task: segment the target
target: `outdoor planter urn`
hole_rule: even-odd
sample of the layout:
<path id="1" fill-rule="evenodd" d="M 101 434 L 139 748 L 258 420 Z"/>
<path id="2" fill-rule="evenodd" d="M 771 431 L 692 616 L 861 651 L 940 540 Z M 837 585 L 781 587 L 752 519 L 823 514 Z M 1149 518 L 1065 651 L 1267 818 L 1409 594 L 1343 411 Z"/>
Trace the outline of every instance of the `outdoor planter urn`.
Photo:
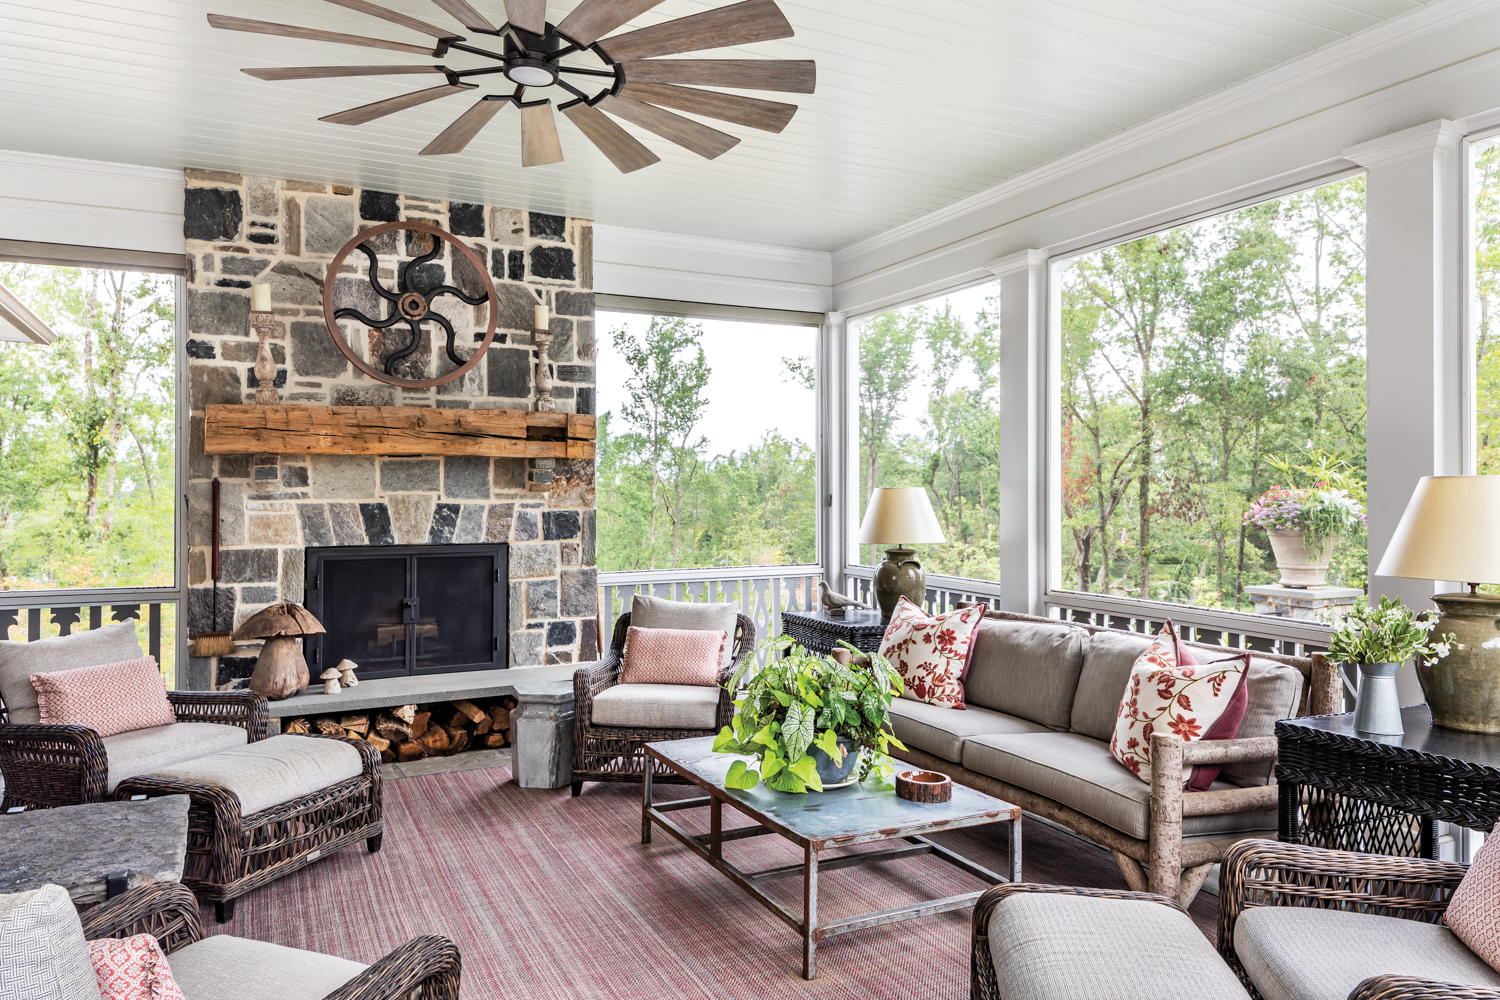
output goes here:
<path id="1" fill-rule="evenodd" d="M 1280 576 L 1279 584 L 1286 587 L 1307 588 L 1326 586 L 1328 568 L 1338 541 L 1338 535 L 1332 535 L 1322 540 L 1317 551 L 1310 550 L 1304 532 L 1298 530 L 1285 532 L 1271 531 L 1267 532 Z"/>

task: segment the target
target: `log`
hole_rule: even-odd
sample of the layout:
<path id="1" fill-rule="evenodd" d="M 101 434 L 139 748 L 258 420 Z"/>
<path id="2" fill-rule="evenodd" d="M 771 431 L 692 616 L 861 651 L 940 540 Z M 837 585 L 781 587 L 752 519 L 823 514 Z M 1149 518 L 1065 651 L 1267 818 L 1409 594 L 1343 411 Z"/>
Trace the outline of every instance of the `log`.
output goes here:
<path id="1" fill-rule="evenodd" d="M 427 756 L 425 748 L 419 743 L 415 741 L 404 741 L 397 746 L 396 751 L 397 760 L 404 762 L 419 760 Z"/>
<path id="2" fill-rule="evenodd" d="M 450 719 L 447 725 L 454 728 L 469 728 L 472 724 L 468 716 L 461 712 L 456 712 Z"/>
<path id="3" fill-rule="evenodd" d="M 510 709 L 502 706 L 496 706 L 491 708 L 490 713 L 492 724 L 492 728 L 498 730 L 505 730 L 510 728 Z"/>
<path id="4" fill-rule="evenodd" d="M 319 734 L 333 736 L 345 736 L 345 731 L 341 725 L 329 719 L 319 719 L 314 722 L 314 727 Z"/>
<path id="5" fill-rule="evenodd" d="M 349 733 L 363 737 L 369 732 L 370 725 L 368 715 L 362 714 L 354 714 L 341 717 L 340 724 Z"/>
<path id="6" fill-rule="evenodd" d="M 475 735 L 486 735 L 492 728 L 492 719 L 487 713 L 478 723 L 474 729 Z"/>
<path id="7" fill-rule="evenodd" d="M 417 713 L 417 707 L 414 703 L 410 705 L 405 705 L 391 709 L 391 714 L 395 717 L 409 724 L 413 722 Z"/>
<path id="8" fill-rule="evenodd" d="M 307 718 L 297 718 L 287 721 L 283 726 L 282 732 L 286 734 L 305 734 L 310 732 L 310 727 Z"/>
<path id="9" fill-rule="evenodd" d="M 374 730 L 394 743 L 400 743 L 411 739 L 411 729 L 410 724 L 387 714 L 382 713 L 375 722 Z"/>
<path id="10" fill-rule="evenodd" d="M 378 734 L 371 732 L 364 738 L 383 753 L 390 751 L 391 746 L 391 742 Z"/>
<path id="11" fill-rule="evenodd" d="M 471 702 L 466 700 L 460 700 L 452 703 L 455 710 L 465 716 L 472 722 L 477 724 L 485 717 L 486 713 Z"/>
<path id="12" fill-rule="evenodd" d="M 426 711 L 416 712 L 414 716 L 410 721 L 411 724 L 410 731 L 412 739 L 420 739 L 427 730 L 429 726 L 431 713 Z"/>
<path id="13" fill-rule="evenodd" d="M 429 755 L 441 754 L 449 750 L 451 741 L 446 730 L 440 726 L 429 726 L 417 741 Z"/>
<path id="14" fill-rule="evenodd" d="M 505 746 L 508 742 L 508 733 L 492 731 L 484 737 L 483 742 L 486 747 L 491 748 L 496 748 Z"/>
<path id="15" fill-rule="evenodd" d="M 464 751 L 469 745 L 471 738 L 466 728 L 444 727 L 450 742 L 448 753 L 458 753 Z"/>

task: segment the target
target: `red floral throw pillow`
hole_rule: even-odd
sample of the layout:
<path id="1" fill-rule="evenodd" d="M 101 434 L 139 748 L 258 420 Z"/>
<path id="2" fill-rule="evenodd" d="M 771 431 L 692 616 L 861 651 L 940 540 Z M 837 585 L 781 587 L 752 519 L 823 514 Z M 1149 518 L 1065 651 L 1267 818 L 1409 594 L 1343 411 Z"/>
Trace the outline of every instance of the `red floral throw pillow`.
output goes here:
<path id="1" fill-rule="evenodd" d="M 629 626 L 627 630 L 620 684 L 638 683 L 718 686 L 723 648 L 728 639 L 727 631 L 686 630 Z"/>
<path id="2" fill-rule="evenodd" d="M 984 613 L 983 605 L 959 609 L 932 616 L 903 596 L 898 601 L 878 649 L 902 675 L 905 687 L 904 696 L 923 702 L 959 709 L 965 709 L 964 686 L 974 632 Z"/>
<path id="3" fill-rule="evenodd" d="M 1500 823 L 1485 840 L 1474 860 L 1457 887 L 1442 920 L 1479 958 L 1500 972 Z"/>
<path id="4" fill-rule="evenodd" d="M 185 1000 L 184 995 L 176 984 L 166 958 L 154 936 L 145 933 L 122 939 L 100 939 L 87 942 L 102 1000 Z"/>
<path id="5" fill-rule="evenodd" d="M 1249 704 L 1244 679 L 1249 663 L 1249 653 L 1237 654 L 1205 664 L 1198 664 L 1188 649 L 1180 644 L 1173 623 L 1167 622 L 1151 646 L 1135 660 L 1122 700 L 1109 750 L 1118 761 L 1143 781 L 1150 782 L 1150 738 L 1156 731 L 1173 732 L 1186 742 L 1234 738 Z M 1190 790 L 1206 790 L 1219 773 L 1219 766 L 1196 766 L 1185 776 L 1184 785 Z"/>
<path id="6" fill-rule="evenodd" d="M 45 724 L 81 725 L 92 729 L 102 737 L 133 730 L 172 724 L 177 720 L 167 697 L 163 679 L 153 657 L 148 657 L 94 666 L 32 674 L 30 680 L 37 693 L 41 722 Z"/>

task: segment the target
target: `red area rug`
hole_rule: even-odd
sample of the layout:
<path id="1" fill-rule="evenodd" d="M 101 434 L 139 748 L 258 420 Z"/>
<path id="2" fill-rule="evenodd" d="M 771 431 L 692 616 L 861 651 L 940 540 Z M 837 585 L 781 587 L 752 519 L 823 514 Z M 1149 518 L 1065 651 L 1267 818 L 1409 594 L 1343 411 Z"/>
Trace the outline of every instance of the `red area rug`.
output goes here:
<path id="1" fill-rule="evenodd" d="M 663 831 L 648 845 L 639 844 L 639 786 L 590 784 L 576 800 L 566 791 L 524 790 L 509 782 L 509 769 L 495 768 L 385 782 L 385 848 L 373 857 L 357 846 L 240 899 L 235 920 L 222 926 L 204 909 L 206 933 L 230 933 L 370 963 L 415 935 L 440 932 L 456 941 L 463 957 L 463 996 L 468 1000 L 754 1000 L 813 997 L 855 1000 L 963 1000 L 969 996 L 969 910 L 850 933 L 819 945 L 819 977 L 811 983 L 800 978 L 800 936 Z M 983 888 L 982 882 L 931 858 L 916 858 L 821 874 L 820 913 L 825 919 Z M 1026 876 L 1033 881 L 1124 887 L 1106 852 L 1033 822 L 1025 833 Z M 743 869 L 800 862 L 801 852 L 776 836 L 726 844 L 726 855 Z M 1004 827 L 943 835 L 944 843 L 997 871 L 1007 863 Z M 781 897 L 800 911 L 800 879 L 774 883 Z M 1213 913 L 1214 897 L 1202 895 L 1193 910 L 1202 926 Z M 689 794 L 681 786 L 664 788 L 662 798 Z"/>

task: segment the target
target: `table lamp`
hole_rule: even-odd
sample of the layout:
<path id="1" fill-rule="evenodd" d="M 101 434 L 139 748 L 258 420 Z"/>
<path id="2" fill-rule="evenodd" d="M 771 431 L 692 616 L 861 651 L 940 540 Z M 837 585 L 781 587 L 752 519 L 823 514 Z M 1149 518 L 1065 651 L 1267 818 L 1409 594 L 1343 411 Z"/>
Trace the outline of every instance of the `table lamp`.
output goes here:
<path id="1" fill-rule="evenodd" d="M 946 542 L 924 487 L 888 487 L 872 489 L 857 541 L 862 544 L 884 544 L 892 546 L 885 550 L 886 558 L 876 569 L 873 581 L 873 590 L 883 618 L 890 618 L 900 596 L 905 596 L 919 607 L 923 606 L 925 597 L 925 574 L 910 545 Z"/>
<path id="2" fill-rule="evenodd" d="M 1449 654 L 1441 659 L 1417 663 L 1417 675 L 1436 725 L 1471 732 L 1500 733 L 1500 596 L 1477 593 L 1477 584 L 1500 582 L 1500 476 L 1438 476 L 1421 478 L 1376 571 L 1377 575 L 1416 579 L 1464 581 L 1470 591 L 1431 596 L 1441 613 L 1433 638 L 1454 634 L 1456 640 Z"/>

